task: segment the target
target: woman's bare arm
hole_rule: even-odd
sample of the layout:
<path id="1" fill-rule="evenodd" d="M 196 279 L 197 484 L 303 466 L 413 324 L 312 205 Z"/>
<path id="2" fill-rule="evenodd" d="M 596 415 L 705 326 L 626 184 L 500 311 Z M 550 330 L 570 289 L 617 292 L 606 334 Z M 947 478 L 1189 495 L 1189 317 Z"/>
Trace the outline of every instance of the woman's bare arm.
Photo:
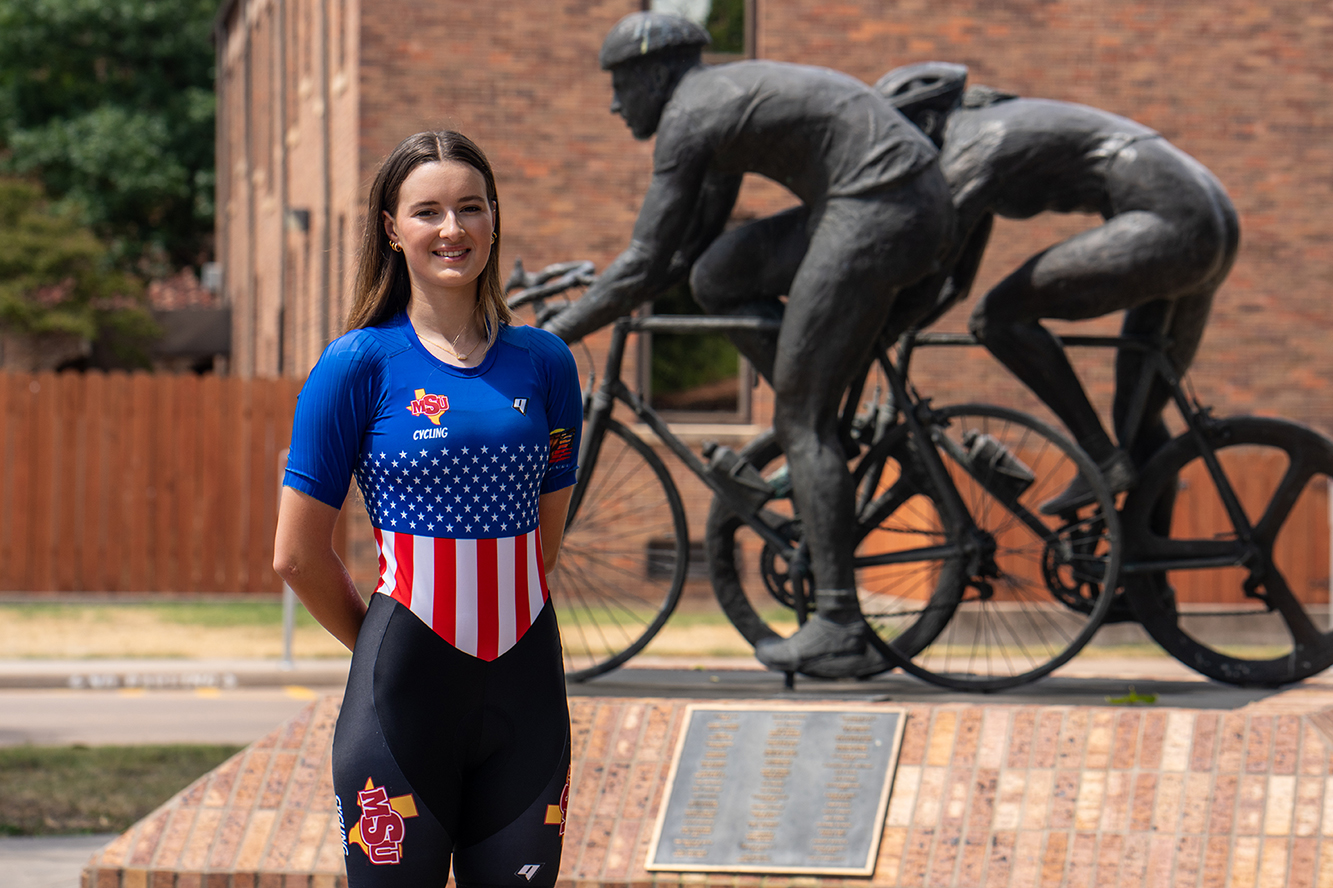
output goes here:
<path id="1" fill-rule="evenodd" d="M 539 522 L 542 545 L 543 564 L 546 574 L 551 573 L 556 566 L 563 537 L 568 510 L 574 487 L 571 485 L 560 490 L 541 495 L 539 499 Z"/>
<path id="2" fill-rule="evenodd" d="M 357 636 L 367 608 L 344 565 L 334 550 L 331 537 L 340 511 L 308 495 L 285 486 L 281 495 L 275 543 L 274 569 L 294 591 L 315 619 L 348 648 L 354 649 Z"/>

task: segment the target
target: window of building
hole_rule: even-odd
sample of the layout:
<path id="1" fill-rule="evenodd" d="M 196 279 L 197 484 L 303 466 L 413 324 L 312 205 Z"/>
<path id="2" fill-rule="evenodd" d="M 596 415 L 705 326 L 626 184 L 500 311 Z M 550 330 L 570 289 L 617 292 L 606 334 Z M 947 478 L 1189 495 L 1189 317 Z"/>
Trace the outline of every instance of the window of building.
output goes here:
<path id="1" fill-rule="evenodd" d="M 658 334 L 652 334 L 650 345 L 641 353 L 644 366 L 642 386 L 650 404 L 671 422 L 748 422 L 750 415 L 751 369 L 724 334 Z M 652 307 L 652 314 L 695 315 L 703 313 L 693 298 L 687 283 L 682 282 L 654 301 Z"/>

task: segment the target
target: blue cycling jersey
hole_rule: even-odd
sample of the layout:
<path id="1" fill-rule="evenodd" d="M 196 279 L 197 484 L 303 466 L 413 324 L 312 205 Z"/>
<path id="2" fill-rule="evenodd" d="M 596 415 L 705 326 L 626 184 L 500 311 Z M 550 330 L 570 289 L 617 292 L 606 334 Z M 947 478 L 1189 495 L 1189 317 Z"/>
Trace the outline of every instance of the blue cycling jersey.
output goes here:
<path id="1" fill-rule="evenodd" d="M 536 529 L 538 496 L 574 483 L 582 416 L 577 370 L 567 346 L 554 335 L 527 326 L 505 326 L 481 364 L 472 368 L 453 367 L 432 356 L 421 343 L 405 314 L 399 314 L 381 326 L 350 331 L 328 346 L 303 387 L 296 410 L 284 484 L 337 508 L 342 505 L 352 474 L 356 476 L 374 527 L 384 531 L 437 537 L 484 539 L 516 536 Z"/>

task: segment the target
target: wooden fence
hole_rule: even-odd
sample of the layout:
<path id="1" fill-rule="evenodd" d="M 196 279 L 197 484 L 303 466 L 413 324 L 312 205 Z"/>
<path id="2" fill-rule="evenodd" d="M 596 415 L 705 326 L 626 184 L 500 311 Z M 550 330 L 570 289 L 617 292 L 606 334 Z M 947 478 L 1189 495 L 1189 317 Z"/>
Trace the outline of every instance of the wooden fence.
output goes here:
<path id="1" fill-rule="evenodd" d="M 0 374 L 0 591 L 273 593 L 282 587 L 271 567 L 278 484 L 278 455 L 287 445 L 299 380 L 124 374 Z"/>
<path id="2" fill-rule="evenodd" d="M 124 374 L 0 374 L 0 591 L 53 592 L 273 593 L 282 587 L 271 567 L 281 451 L 287 447 L 299 380 Z M 1310 603 L 1329 601 L 1329 503 L 1322 475 L 1302 494 L 1278 546 L 1278 558 L 1299 598 Z M 1184 478 L 1176 513 L 1177 533 L 1206 539 L 1220 528 L 1221 505 L 1206 478 L 1191 473 Z M 359 585 L 373 587 L 377 566 L 369 526 L 355 496 L 336 532 L 337 545 Z M 1230 450 L 1224 462 L 1253 518 L 1286 467 L 1270 455 L 1239 455 L 1244 463 L 1232 462 Z M 1181 602 L 1230 602 L 1242 599 L 1235 571 L 1201 571 L 1173 575 Z M 696 534 L 703 528 L 703 498 L 689 516 Z"/>

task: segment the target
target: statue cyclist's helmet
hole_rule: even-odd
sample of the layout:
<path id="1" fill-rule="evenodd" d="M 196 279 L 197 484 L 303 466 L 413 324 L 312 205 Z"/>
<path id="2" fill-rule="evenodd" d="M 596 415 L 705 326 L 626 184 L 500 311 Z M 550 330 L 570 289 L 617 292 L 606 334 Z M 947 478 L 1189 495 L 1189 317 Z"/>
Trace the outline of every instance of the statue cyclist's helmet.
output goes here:
<path id="1" fill-rule="evenodd" d="M 948 115 L 961 101 L 966 85 L 968 70 L 966 66 L 947 62 L 931 61 L 900 67 L 884 75 L 875 85 L 875 89 L 938 144 L 943 140 L 943 124 Z"/>
<path id="2" fill-rule="evenodd" d="M 633 13 L 621 19 L 606 36 L 599 54 L 600 68 L 609 70 L 628 61 L 670 50 L 682 50 L 709 45 L 712 41 L 706 30 L 686 19 L 657 12 L 646 11 Z"/>

